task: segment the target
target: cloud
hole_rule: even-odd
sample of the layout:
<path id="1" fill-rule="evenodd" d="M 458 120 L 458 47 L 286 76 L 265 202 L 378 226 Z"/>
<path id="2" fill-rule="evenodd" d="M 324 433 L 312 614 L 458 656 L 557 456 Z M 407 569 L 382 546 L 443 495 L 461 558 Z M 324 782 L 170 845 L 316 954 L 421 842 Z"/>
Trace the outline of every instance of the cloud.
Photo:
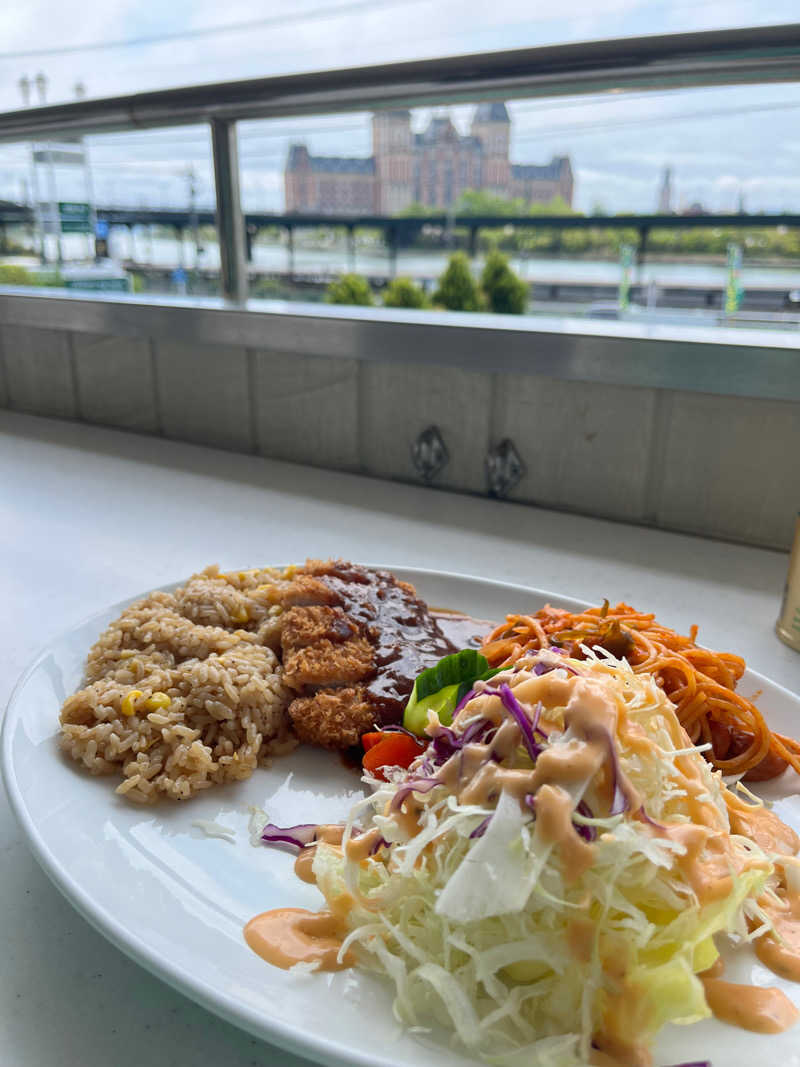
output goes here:
<path id="1" fill-rule="evenodd" d="M 284 25 L 125 49 L 15 61 L 0 59 L 0 108 L 19 107 L 18 77 L 44 69 L 50 77 L 51 99 L 70 99 L 75 80 L 83 79 L 92 95 L 110 95 L 146 89 L 285 72 L 583 39 L 791 20 L 796 14 L 796 0 L 771 0 L 766 6 L 754 0 L 629 0 L 565 0 L 555 8 L 515 0 L 409 0 L 402 6 L 388 0 L 375 0 L 372 11 L 308 18 Z M 765 86 L 664 93 L 638 93 L 512 102 L 514 160 L 544 162 L 554 153 L 570 152 L 578 175 L 578 206 L 587 209 L 599 198 L 611 210 L 652 210 L 661 169 L 668 161 L 676 167 L 678 187 L 703 190 L 713 206 L 730 194 L 721 177 L 746 185 L 771 205 L 800 207 L 795 178 L 800 141 L 786 136 L 795 127 L 800 111 L 753 112 L 754 107 L 800 99 L 797 86 Z M 130 0 L 29 0 L 0 6 L 0 51 L 124 38 L 226 24 L 287 12 L 286 4 L 274 0 L 254 9 L 252 0 L 230 0 L 222 9 L 210 0 L 177 0 L 159 8 Z M 98 189 L 134 203 L 162 195 L 177 203 L 186 194 L 182 172 L 189 161 L 196 167 L 202 197 L 210 197 L 213 183 L 207 129 L 195 127 L 91 139 Z M 369 116 L 350 114 L 242 124 L 240 131 L 243 198 L 279 208 L 283 165 L 289 140 L 305 138 L 318 153 L 365 155 L 370 151 Z M 24 176 L 27 163 L 17 146 L 0 146 L 0 165 L 7 174 Z M 346 0 L 295 0 L 291 9 L 300 15 Z M 454 109 L 459 124 L 465 129 L 471 108 Z"/>

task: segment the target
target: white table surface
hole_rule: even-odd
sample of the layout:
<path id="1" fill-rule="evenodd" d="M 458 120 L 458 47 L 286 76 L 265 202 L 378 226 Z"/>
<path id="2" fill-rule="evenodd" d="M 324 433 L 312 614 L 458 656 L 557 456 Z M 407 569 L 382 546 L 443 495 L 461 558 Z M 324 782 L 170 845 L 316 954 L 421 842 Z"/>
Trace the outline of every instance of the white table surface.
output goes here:
<path id="1" fill-rule="evenodd" d="M 795 691 L 800 691 L 800 655 L 781 644 L 772 632 L 789 558 L 784 554 L 313 469 L 76 424 L 1 412 L 0 430 L 0 708 L 4 708 L 15 681 L 37 650 L 55 635 L 111 603 L 186 576 L 213 561 L 228 569 L 336 554 L 363 562 L 440 568 L 518 582 L 599 602 L 605 596 L 656 611 L 661 621 L 680 629 L 699 621 L 702 642 L 745 655 L 750 665 Z M 74 912 L 36 865 L 0 791 L 0 1059 L 5 1067 L 142 1067 L 194 1067 L 201 1062 L 236 1067 L 275 1064 L 298 1067 L 306 1062 L 255 1040 L 198 1007 L 132 963 Z"/>

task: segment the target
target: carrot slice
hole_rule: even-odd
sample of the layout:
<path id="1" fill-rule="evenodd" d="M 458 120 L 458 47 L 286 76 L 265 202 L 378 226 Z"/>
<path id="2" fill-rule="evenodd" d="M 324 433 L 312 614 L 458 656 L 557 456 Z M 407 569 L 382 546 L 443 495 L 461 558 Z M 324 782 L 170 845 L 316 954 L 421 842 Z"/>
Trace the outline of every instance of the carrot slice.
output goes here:
<path id="1" fill-rule="evenodd" d="M 425 746 L 407 735 L 397 732 L 388 732 L 383 734 L 377 743 L 373 743 L 363 757 L 363 767 L 379 778 L 385 780 L 381 768 L 388 766 L 395 766 L 407 768 L 419 754 L 423 751 Z"/>
<path id="2" fill-rule="evenodd" d="M 381 731 L 364 733 L 361 737 L 361 743 L 365 751 L 368 751 L 380 742 L 386 735 Z"/>

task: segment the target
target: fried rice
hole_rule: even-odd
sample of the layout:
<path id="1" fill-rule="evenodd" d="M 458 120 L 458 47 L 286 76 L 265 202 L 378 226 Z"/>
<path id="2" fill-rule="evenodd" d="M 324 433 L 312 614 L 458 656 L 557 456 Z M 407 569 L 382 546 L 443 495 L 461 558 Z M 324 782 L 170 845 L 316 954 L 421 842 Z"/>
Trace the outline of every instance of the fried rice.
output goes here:
<path id="1" fill-rule="evenodd" d="M 104 631 L 89 653 L 84 687 L 66 700 L 60 715 L 62 748 L 94 774 L 121 773 L 123 780 L 116 791 L 134 802 L 151 803 L 164 796 L 183 801 L 209 786 L 247 778 L 257 766 L 295 746 L 286 707 L 292 695 L 284 685 L 278 656 L 281 608 L 270 601 L 269 591 L 286 573 L 270 568 L 220 574 L 217 567 L 208 567 L 173 593 L 155 592 L 130 606 Z"/>

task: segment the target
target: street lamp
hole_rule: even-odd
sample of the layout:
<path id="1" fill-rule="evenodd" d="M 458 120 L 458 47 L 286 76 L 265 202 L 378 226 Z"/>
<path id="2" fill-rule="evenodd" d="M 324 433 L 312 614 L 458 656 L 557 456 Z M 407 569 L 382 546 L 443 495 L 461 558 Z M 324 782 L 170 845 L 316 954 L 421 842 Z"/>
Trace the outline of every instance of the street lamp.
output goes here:
<path id="1" fill-rule="evenodd" d="M 43 72 L 39 71 L 35 77 L 34 82 L 39 98 L 40 104 L 44 105 L 46 101 L 47 79 Z"/>

